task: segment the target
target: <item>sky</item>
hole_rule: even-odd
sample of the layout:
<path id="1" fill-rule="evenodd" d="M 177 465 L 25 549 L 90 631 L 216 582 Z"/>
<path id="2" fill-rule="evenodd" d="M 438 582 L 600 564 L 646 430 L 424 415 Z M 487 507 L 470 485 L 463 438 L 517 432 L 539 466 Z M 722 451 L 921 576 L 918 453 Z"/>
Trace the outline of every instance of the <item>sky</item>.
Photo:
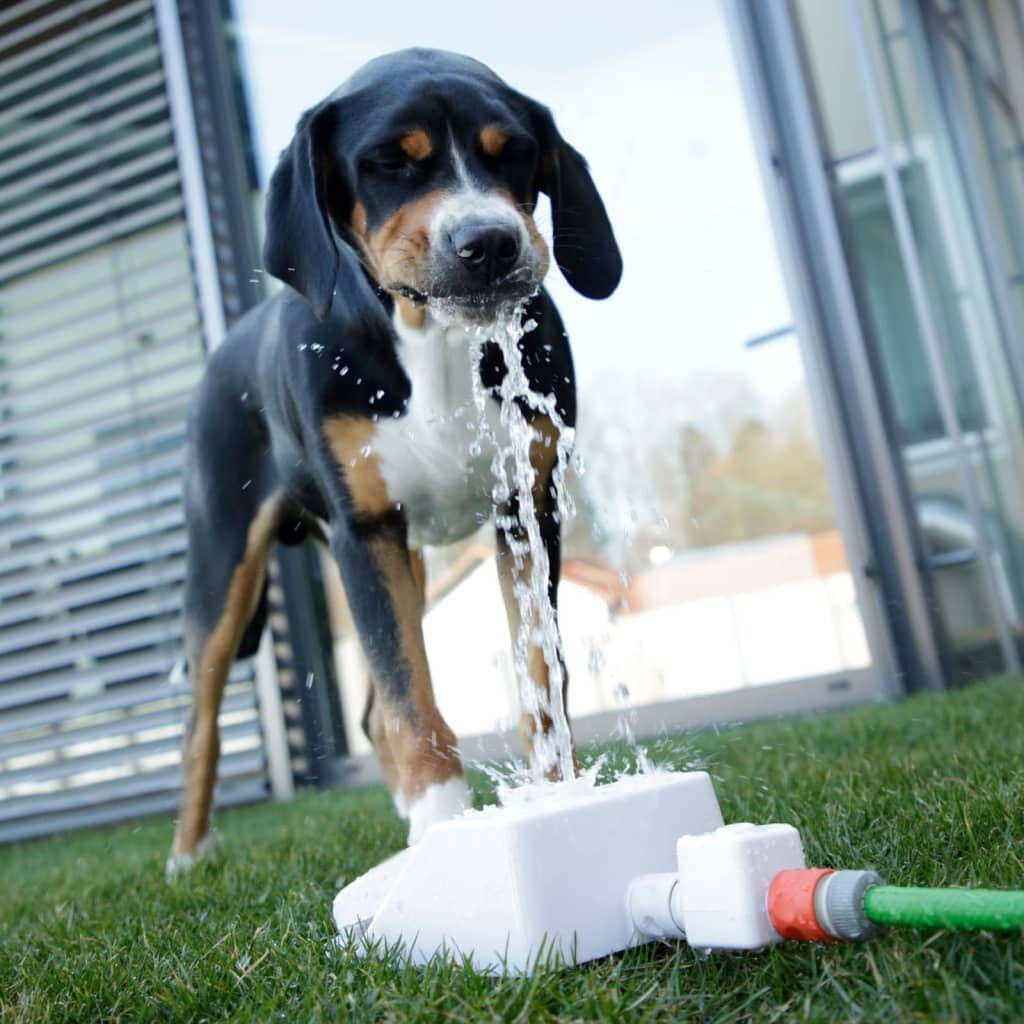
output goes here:
<path id="1" fill-rule="evenodd" d="M 549 105 L 564 137 L 586 156 L 610 214 L 623 253 L 625 269 L 622 285 L 610 299 L 594 303 L 575 294 L 554 270 L 547 281 L 567 325 L 581 382 L 611 374 L 741 374 L 770 405 L 802 383 L 802 372 L 795 337 L 747 350 L 745 340 L 792 323 L 722 7 L 717 0 L 595 0 L 589 3 L 524 0 L 470 4 L 454 0 L 390 0 L 386 7 L 318 0 L 235 0 L 256 133 L 257 154 L 265 182 L 300 113 L 330 92 L 363 62 L 381 53 L 415 44 L 465 52 L 487 63 L 510 84 Z M 538 224 L 551 237 L 545 210 L 538 211 Z"/>

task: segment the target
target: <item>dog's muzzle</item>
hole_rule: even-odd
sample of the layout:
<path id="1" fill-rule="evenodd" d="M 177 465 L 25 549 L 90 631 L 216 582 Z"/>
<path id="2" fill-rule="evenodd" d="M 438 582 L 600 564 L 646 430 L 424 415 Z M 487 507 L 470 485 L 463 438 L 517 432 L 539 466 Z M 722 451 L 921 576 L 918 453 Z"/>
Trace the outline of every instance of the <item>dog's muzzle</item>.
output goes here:
<path id="1" fill-rule="evenodd" d="M 453 195 L 440 205 L 430 232 L 431 261 L 428 287 L 423 298 L 445 306 L 454 318 L 474 322 L 491 319 L 504 308 L 510 308 L 534 293 L 540 284 L 541 264 L 522 219 L 508 201 L 493 196 L 471 193 Z"/>

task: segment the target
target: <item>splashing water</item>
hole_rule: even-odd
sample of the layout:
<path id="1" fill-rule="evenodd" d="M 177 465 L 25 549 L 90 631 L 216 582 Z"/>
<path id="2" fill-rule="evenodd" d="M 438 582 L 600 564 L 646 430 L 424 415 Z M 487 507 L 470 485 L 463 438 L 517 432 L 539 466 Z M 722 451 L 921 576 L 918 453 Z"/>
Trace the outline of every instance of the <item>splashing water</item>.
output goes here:
<path id="1" fill-rule="evenodd" d="M 647 748 L 641 745 L 637 738 L 633 727 L 636 714 L 632 707 L 628 686 L 624 682 L 620 682 L 615 687 L 613 693 L 615 702 L 620 713 L 618 718 L 617 733 L 626 743 L 628 747 L 632 752 L 635 759 L 637 774 L 644 774 L 656 771 L 657 767 L 648 755 Z"/>
<path id="2" fill-rule="evenodd" d="M 577 792 L 587 792 L 609 779 L 602 778 L 608 765 L 608 753 L 602 753 L 581 766 L 579 775 L 556 784 L 544 779 L 538 780 L 536 769 L 507 750 L 508 757 L 501 762 L 466 759 L 466 763 L 481 771 L 493 786 L 498 805 L 504 807 L 519 805 L 543 798 L 558 791 L 564 791 L 566 786 L 570 786 Z M 620 775 L 635 773 L 623 770 Z"/>
<path id="3" fill-rule="evenodd" d="M 522 709 L 534 719 L 532 771 L 533 782 L 554 777 L 571 780 L 575 774 L 571 736 L 564 704 L 565 671 L 556 613 L 549 590 L 550 561 L 542 535 L 535 500 L 536 473 L 530 457 L 533 443 L 545 443 L 545 438 L 531 423 L 524 406 L 536 416 L 547 417 L 556 430 L 556 462 L 551 476 L 558 522 L 564 523 L 576 513 L 565 483 L 575 431 L 564 422 L 553 395 L 543 395 L 532 389 L 522 363 L 521 339 L 538 325 L 533 319 L 523 320 L 523 306 L 519 306 L 499 317 L 492 327 L 476 332 L 499 346 L 507 369 L 498 392 L 501 424 L 506 441 L 497 437 L 485 414 L 487 398 L 480 375 L 484 344 L 474 348 L 473 395 L 478 414 L 479 430 L 469 446 L 471 454 L 478 454 L 485 444 L 494 454 L 491 464 L 493 476 L 492 496 L 498 528 L 503 531 L 514 562 L 513 591 L 519 610 L 519 628 L 513 644 L 513 660 Z M 529 669 L 531 650 L 540 648 L 548 671 L 548 691 L 533 681 Z M 518 515 L 508 509 L 514 494 L 518 505 Z M 542 727 L 545 721 L 552 723 L 547 731 Z"/>
<path id="4" fill-rule="evenodd" d="M 628 688 L 621 682 L 614 690 L 620 716 L 617 735 L 626 742 L 631 754 L 604 752 L 582 766 L 578 779 L 564 700 L 565 665 L 555 608 L 549 588 L 550 563 L 536 508 L 536 473 L 530 457 L 533 444 L 555 444 L 555 461 L 551 481 L 557 523 L 566 524 L 577 512 L 567 485 L 568 468 L 583 476 L 583 462 L 572 452 L 576 430 L 565 423 L 553 394 L 541 394 L 532 388 L 523 366 L 522 339 L 537 327 L 536 321 L 524 318 L 523 304 L 502 312 L 492 324 L 469 328 L 481 342 L 473 348 L 472 387 L 477 416 L 467 420 L 470 456 L 477 458 L 484 451 L 491 453 L 492 497 L 497 528 L 503 531 L 514 562 L 514 593 L 521 622 L 513 644 L 513 663 L 522 709 L 534 722 L 533 753 L 529 766 L 512 756 L 502 765 L 471 761 L 492 780 L 501 806 L 534 799 L 549 787 L 541 785 L 551 779 L 573 780 L 572 785 L 584 789 L 625 776 L 676 768 L 673 764 L 655 763 L 634 735 Z M 495 430 L 486 413 L 489 396 L 480 378 L 486 340 L 498 344 L 507 370 L 498 391 L 500 432 Z M 533 650 L 541 651 L 548 671 L 548 691 L 533 681 L 529 667 Z M 550 441 L 529 421 L 545 416 L 556 430 L 555 440 Z M 431 310 L 441 322 L 455 322 L 456 312 L 431 302 Z M 518 515 L 509 509 L 512 496 L 517 498 Z M 683 760 L 678 751 L 668 762 Z M 552 724 L 548 732 L 543 729 L 545 719 Z M 679 767 L 692 768 L 693 761 Z"/>

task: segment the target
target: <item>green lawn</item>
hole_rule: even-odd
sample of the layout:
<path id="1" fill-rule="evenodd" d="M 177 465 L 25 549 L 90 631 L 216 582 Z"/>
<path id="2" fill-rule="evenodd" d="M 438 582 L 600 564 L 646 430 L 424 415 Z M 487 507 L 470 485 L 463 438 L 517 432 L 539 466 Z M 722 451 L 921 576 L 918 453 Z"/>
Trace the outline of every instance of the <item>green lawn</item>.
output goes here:
<path id="1" fill-rule="evenodd" d="M 339 886 L 402 845 L 403 831 L 384 791 L 309 793 L 287 805 L 266 805 L 220 815 L 227 857 L 175 886 L 164 885 L 161 869 L 173 826 L 165 819 L 0 850 L 0 1021 L 309 1020 L 805 1020 L 1024 1020 L 1024 949 L 1021 935 L 890 933 L 862 946 L 787 945 L 758 954 L 701 954 L 683 945 L 653 945 L 575 969 L 523 979 L 490 979 L 448 962 L 417 971 L 392 961 L 347 959 L 331 950 L 330 903 Z M 651 747 L 657 761 L 710 768 L 726 820 L 785 821 L 800 827 L 810 862 L 877 869 L 893 884 L 1024 887 L 1024 680 L 1000 679 L 943 697 L 926 697 L 798 722 L 782 722 L 658 741 Z"/>

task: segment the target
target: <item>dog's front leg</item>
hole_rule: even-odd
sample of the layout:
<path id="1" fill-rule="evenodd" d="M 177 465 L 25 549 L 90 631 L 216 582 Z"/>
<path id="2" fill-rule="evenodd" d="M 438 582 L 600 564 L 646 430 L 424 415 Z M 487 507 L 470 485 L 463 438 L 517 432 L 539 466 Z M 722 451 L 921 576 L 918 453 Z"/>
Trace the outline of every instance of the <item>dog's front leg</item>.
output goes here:
<path id="1" fill-rule="evenodd" d="M 536 769 L 541 761 L 541 745 L 554 755 L 555 763 L 543 765 L 549 778 L 557 781 L 563 775 L 558 763 L 561 743 L 571 743 L 571 736 L 558 735 L 558 725 L 552 712 L 559 695 L 567 726 L 568 676 L 558 643 L 562 689 L 561 695 L 552 692 L 549 667 L 542 647 L 533 641 L 541 624 L 538 613 L 539 595 L 535 594 L 526 635 L 531 638 L 527 648 L 528 684 L 536 690 L 536 701 L 541 710 L 535 715 L 523 709 L 520 722 L 520 733 L 530 765 Z M 532 423 L 539 436 L 531 446 L 531 460 L 534 470 L 533 506 L 548 566 L 546 585 L 551 611 L 557 618 L 557 595 L 561 564 L 561 533 L 552 479 L 557 453 L 557 430 L 548 418 L 540 417 Z M 533 553 L 529 550 L 522 502 L 515 495 L 508 506 L 500 510 L 496 533 L 497 555 L 496 562 L 513 650 L 513 657 L 522 656 L 516 649 L 524 626 L 517 590 L 522 587 L 532 587 Z M 572 751 L 573 769 L 578 772 L 578 761 L 574 745 Z"/>
<path id="2" fill-rule="evenodd" d="M 456 747 L 456 738 L 437 708 L 427 662 L 421 623 L 423 604 L 407 551 L 394 526 L 382 524 L 372 530 L 351 521 L 332 531 L 332 550 L 337 559 L 352 613 L 370 666 L 375 689 L 373 711 L 380 725 L 375 742 L 387 744 L 387 750 L 378 750 L 378 756 L 387 767 L 389 757 L 394 766 L 395 801 L 409 816 L 409 844 L 416 842 L 429 825 L 457 814 L 469 806 L 468 792 Z"/>
<path id="3" fill-rule="evenodd" d="M 416 842 L 431 824 L 454 816 L 471 805 L 462 767 L 456 748 L 456 738 L 436 706 L 422 631 L 424 596 L 418 556 L 407 549 L 404 515 L 389 501 L 374 456 L 365 454 L 365 429 L 358 420 L 338 418 L 325 426 L 344 491 L 332 518 L 331 547 L 339 567 L 349 605 L 369 664 L 374 688 L 372 715 L 376 722 L 374 742 L 383 765 L 391 773 L 395 803 L 409 814 L 409 844 Z"/>

